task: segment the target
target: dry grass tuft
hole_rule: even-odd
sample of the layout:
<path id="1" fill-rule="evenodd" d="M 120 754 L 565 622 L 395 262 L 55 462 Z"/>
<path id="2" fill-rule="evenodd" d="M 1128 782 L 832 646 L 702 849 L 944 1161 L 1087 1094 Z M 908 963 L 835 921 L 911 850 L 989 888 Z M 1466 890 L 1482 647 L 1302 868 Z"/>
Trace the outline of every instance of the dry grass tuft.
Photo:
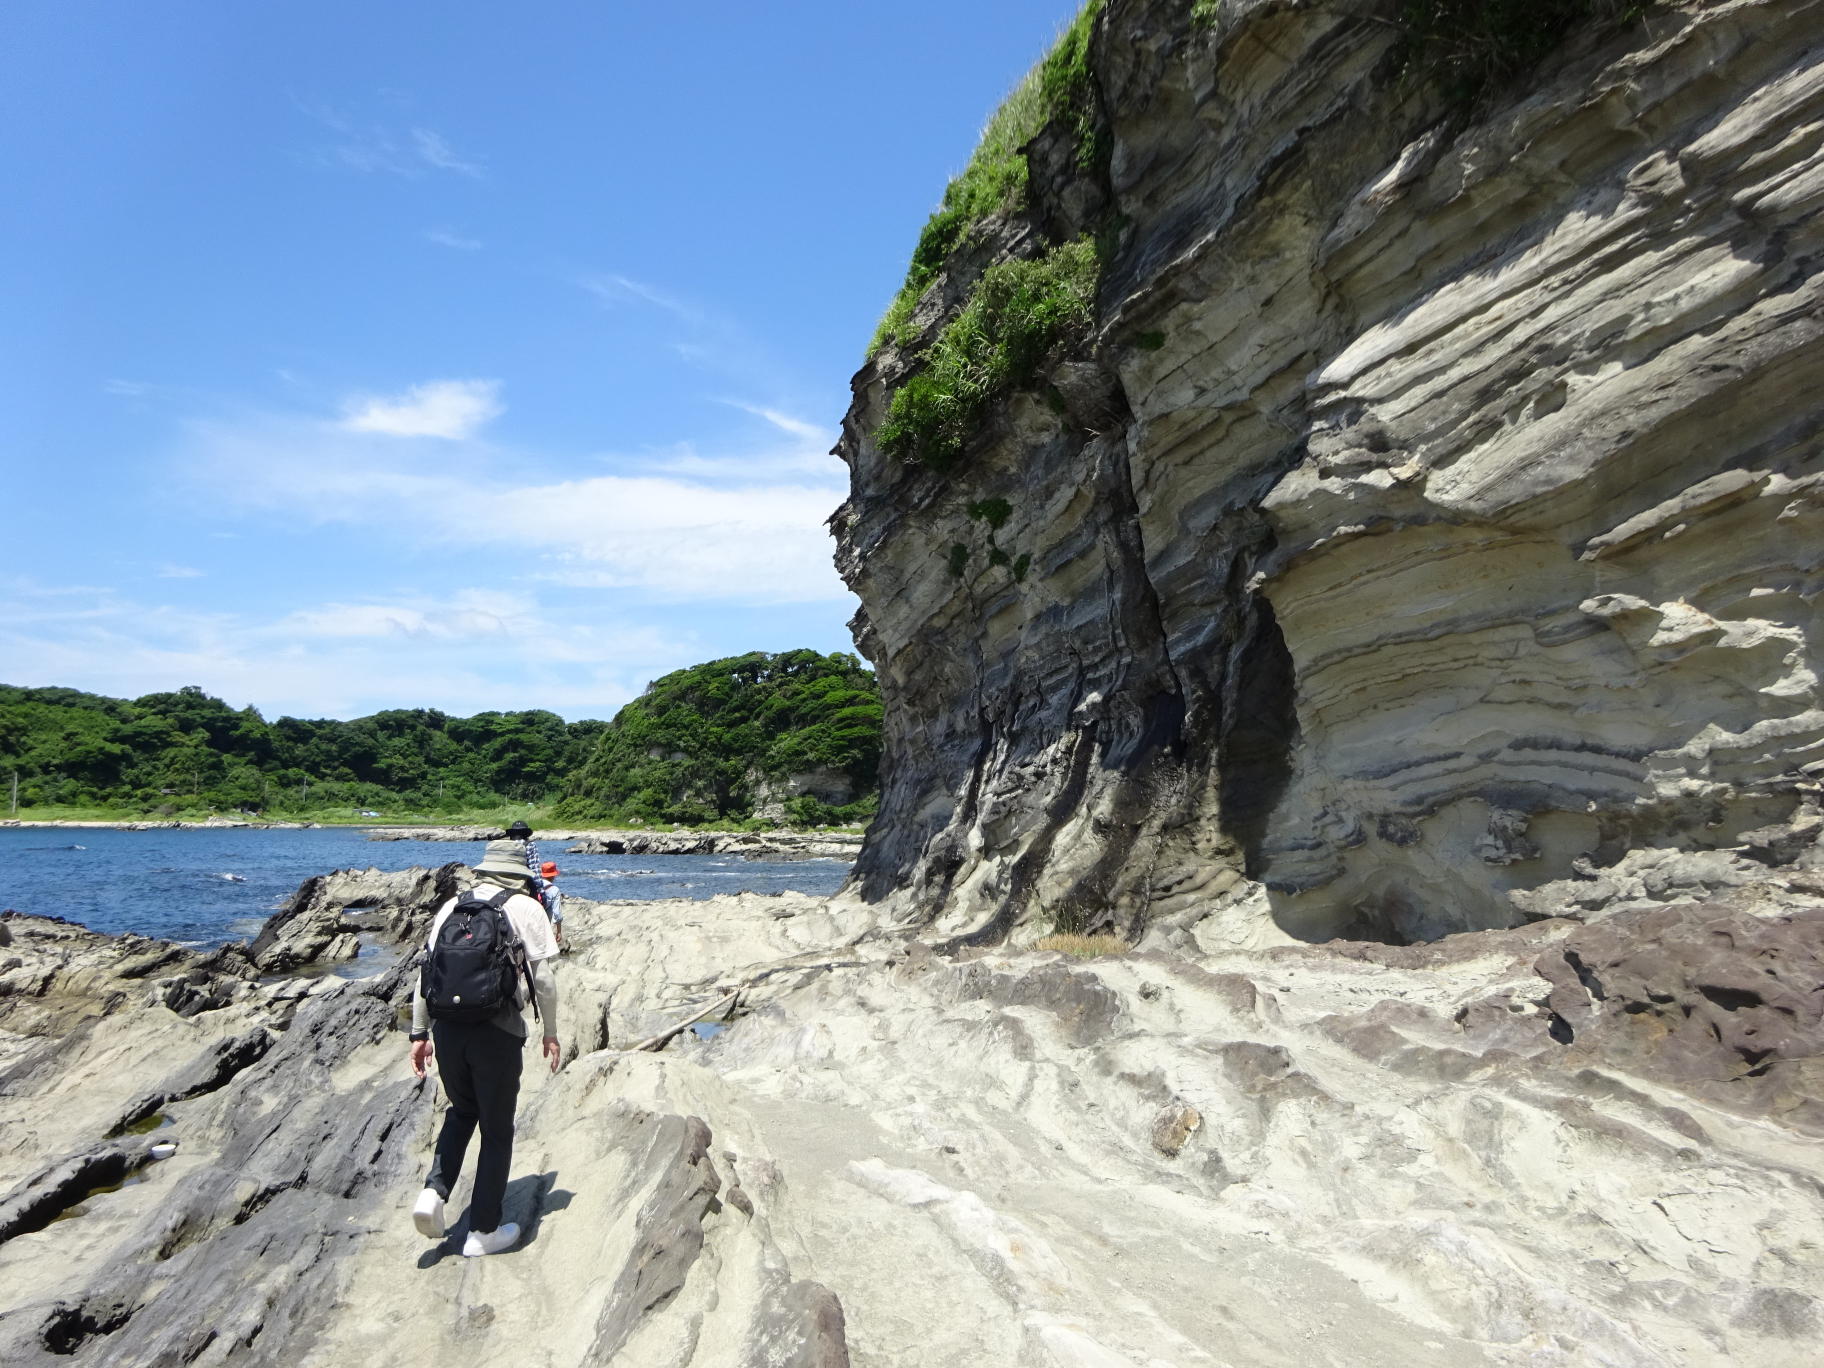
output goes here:
<path id="1" fill-rule="evenodd" d="M 1078 958 L 1088 958 L 1125 953 L 1132 948 L 1123 938 L 1111 934 L 1089 935 L 1060 933 L 1044 937 L 1034 943 L 1034 949 L 1060 951 Z"/>

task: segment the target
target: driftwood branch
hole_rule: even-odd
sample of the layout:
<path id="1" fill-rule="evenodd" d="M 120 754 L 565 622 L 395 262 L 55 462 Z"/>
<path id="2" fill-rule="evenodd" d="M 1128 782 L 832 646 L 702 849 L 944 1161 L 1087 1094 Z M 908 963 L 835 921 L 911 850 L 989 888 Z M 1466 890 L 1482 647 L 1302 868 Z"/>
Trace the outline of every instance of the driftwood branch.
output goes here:
<path id="1" fill-rule="evenodd" d="M 671 1039 L 722 1007 L 736 1002 L 744 986 L 711 1003 L 692 1016 L 675 1024 L 663 1031 L 627 1048 L 625 1052 L 656 1051 Z"/>
<path id="2" fill-rule="evenodd" d="M 790 963 L 773 966 L 744 981 L 726 995 L 710 1003 L 695 1014 L 679 1022 L 659 1033 L 626 1048 L 623 1053 L 657 1050 L 674 1037 L 724 1006 L 732 1004 L 747 990 L 775 975 L 790 972 L 824 972 L 840 968 L 865 967 L 865 961 L 836 961 L 814 964 Z"/>

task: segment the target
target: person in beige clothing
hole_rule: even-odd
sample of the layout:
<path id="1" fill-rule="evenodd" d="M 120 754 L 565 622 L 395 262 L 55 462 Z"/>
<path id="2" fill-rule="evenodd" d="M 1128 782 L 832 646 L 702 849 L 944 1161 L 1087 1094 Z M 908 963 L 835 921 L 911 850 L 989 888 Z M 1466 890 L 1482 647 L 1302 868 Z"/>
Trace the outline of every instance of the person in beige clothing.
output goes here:
<path id="1" fill-rule="evenodd" d="M 518 1224 L 501 1222 L 501 1208 L 511 1164 L 515 1111 L 528 1030 L 523 1013 L 528 979 L 543 1033 L 542 1052 L 554 1072 L 560 1063 L 554 966 L 558 948 L 544 907 L 533 894 L 535 883 L 519 841 L 499 840 L 488 843 L 471 895 L 484 899 L 506 898 L 498 904 L 524 954 L 527 969 L 513 1001 L 482 1022 L 432 1020 L 421 981 L 414 994 L 409 1058 L 415 1075 L 425 1077 L 427 1063 L 435 1058 L 448 1103 L 425 1187 L 413 1210 L 415 1228 L 429 1239 L 445 1237 L 445 1205 L 458 1178 L 470 1140 L 479 1127 L 481 1139 L 470 1206 L 470 1228 L 462 1252 L 470 1257 L 502 1252 L 518 1241 Z M 459 899 L 451 898 L 439 908 L 426 941 L 428 951 Z"/>

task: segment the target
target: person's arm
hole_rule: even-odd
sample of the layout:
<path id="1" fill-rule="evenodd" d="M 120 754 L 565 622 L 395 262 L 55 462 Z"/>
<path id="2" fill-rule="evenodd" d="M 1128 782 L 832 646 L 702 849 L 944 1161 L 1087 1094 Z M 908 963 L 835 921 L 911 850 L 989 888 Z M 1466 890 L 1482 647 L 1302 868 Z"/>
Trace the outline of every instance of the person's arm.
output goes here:
<path id="1" fill-rule="evenodd" d="M 543 1037 L 542 1052 L 549 1062 L 554 1072 L 560 1063 L 561 1053 L 557 1032 L 557 997 L 553 960 L 548 958 L 530 962 L 529 970 Z"/>
<path id="2" fill-rule="evenodd" d="M 557 1036 L 557 1002 L 554 967 L 558 946 L 541 900 L 528 894 L 510 899 L 507 905 L 509 917 L 527 960 L 526 969 L 543 1034 L 542 1051 L 553 1072 L 559 1067 L 561 1050 Z"/>
<path id="3" fill-rule="evenodd" d="M 427 1062 L 433 1057 L 433 1048 L 428 1035 L 429 1025 L 428 1009 L 423 995 L 421 981 L 414 984 L 411 1025 L 409 1058 L 414 1074 L 421 1078 L 425 1076 Z"/>
<path id="4" fill-rule="evenodd" d="M 414 981 L 410 1036 L 409 1058 L 414 1074 L 419 1077 L 425 1076 L 427 1063 L 433 1056 L 434 1051 L 429 1038 L 429 1025 L 428 1006 L 423 996 L 421 973 Z M 431 930 L 427 936 L 426 949 L 432 943 L 442 918 L 458 899 L 452 898 L 445 902 L 433 918 Z"/>

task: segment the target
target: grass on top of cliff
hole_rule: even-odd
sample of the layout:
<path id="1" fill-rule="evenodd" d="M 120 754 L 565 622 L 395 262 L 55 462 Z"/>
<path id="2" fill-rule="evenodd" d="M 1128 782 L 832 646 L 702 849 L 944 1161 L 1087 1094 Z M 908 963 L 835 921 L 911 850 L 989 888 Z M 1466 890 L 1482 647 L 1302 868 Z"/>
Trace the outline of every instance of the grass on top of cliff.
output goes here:
<path id="1" fill-rule="evenodd" d="M 871 358 L 888 340 L 902 346 L 912 339 L 911 318 L 921 296 L 974 225 L 997 213 L 1014 211 L 1024 203 L 1028 180 L 1028 163 L 1022 148 L 1056 117 L 1070 120 L 1077 134 L 1080 160 L 1087 166 L 1099 153 L 1088 59 L 1089 37 L 1103 0 L 1088 0 L 1045 57 L 1027 73 L 989 120 L 964 171 L 948 183 L 940 205 L 921 230 L 903 284 L 881 320 L 867 349 Z"/>
<path id="2" fill-rule="evenodd" d="M 1453 100 L 1466 106 L 1498 86 L 1538 66 L 1576 30 L 1586 25 L 1619 26 L 1641 18 L 1650 7 L 1649 0 L 1403 0 L 1396 21 L 1404 33 L 1398 59 L 1402 75 L 1433 81 Z"/>
<path id="3" fill-rule="evenodd" d="M 1035 260 L 1005 260 L 986 270 L 967 304 L 944 328 L 922 356 L 923 367 L 896 390 L 875 436 L 880 449 L 902 459 L 916 459 L 939 471 L 953 467 L 990 401 L 1000 392 L 1029 380 L 1046 354 L 1061 337 L 1090 321 L 1100 269 L 1095 243 L 1087 237 L 1063 245 Z"/>

